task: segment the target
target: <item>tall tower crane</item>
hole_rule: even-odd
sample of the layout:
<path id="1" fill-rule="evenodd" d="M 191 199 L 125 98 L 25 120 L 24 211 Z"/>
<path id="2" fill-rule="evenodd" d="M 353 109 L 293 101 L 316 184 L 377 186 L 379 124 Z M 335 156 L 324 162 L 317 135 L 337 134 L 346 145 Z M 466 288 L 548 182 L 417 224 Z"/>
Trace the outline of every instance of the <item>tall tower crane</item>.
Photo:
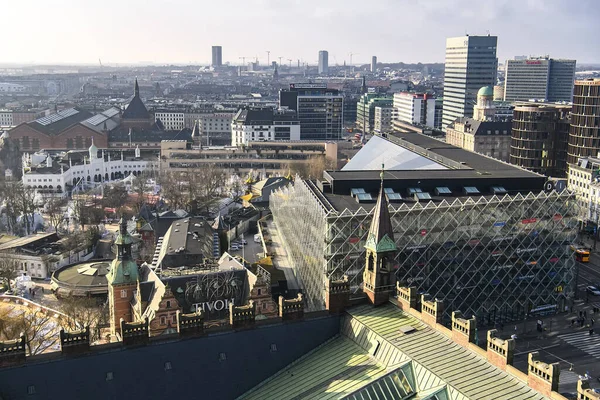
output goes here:
<path id="1" fill-rule="evenodd" d="M 354 65 L 352 63 L 352 59 L 353 55 L 357 55 L 360 53 L 355 53 L 351 52 L 349 53 L 350 61 L 350 66 Z"/>

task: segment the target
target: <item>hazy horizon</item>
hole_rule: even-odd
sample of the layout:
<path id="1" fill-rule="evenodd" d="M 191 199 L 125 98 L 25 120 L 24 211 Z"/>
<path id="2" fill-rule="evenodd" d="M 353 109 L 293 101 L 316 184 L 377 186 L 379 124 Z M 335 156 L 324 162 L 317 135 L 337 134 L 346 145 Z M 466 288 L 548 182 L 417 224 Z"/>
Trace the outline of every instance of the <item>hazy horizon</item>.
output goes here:
<path id="1" fill-rule="evenodd" d="M 571 1 L 563 0 L 501 0 L 488 3 L 473 3 L 467 0 L 382 0 L 367 4 L 356 0 L 300 1 L 257 0 L 201 3 L 190 0 L 176 0 L 164 4 L 155 0 L 105 1 L 101 4 L 85 5 L 85 1 L 57 0 L 51 3 L 35 0 L 31 2 L 13 2 L 5 6 L 4 31 L 14 33 L 3 44 L 1 64 L 22 64 L 95 65 L 101 58 L 103 65 L 126 64 L 210 64 L 211 45 L 222 45 L 224 63 L 241 64 L 240 57 L 245 56 L 248 63 L 257 56 L 263 66 L 267 61 L 266 50 L 270 50 L 270 60 L 297 63 L 297 59 L 315 66 L 319 50 L 329 50 L 329 65 L 349 63 L 351 51 L 353 64 L 367 64 L 375 54 L 380 62 L 430 63 L 444 63 L 446 37 L 490 34 L 498 36 L 498 56 L 500 64 L 517 55 L 549 55 L 554 58 L 576 59 L 579 64 L 600 63 L 599 44 L 589 46 L 600 34 L 600 26 L 594 21 L 600 4 L 592 0 Z"/>

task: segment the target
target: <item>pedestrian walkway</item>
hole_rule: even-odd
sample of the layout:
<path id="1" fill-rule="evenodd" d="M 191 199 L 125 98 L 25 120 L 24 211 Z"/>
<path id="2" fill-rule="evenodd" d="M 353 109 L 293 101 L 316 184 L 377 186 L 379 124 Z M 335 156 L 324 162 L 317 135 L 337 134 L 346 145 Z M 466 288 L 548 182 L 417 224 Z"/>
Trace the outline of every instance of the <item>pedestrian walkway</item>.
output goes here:
<path id="1" fill-rule="evenodd" d="M 559 386 L 561 390 L 561 392 L 564 391 L 573 391 L 571 390 L 566 390 L 565 385 L 573 385 L 573 387 L 576 391 L 576 386 L 577 382 L 580 378 L 580 375 L 575 372 L 569 370 L 565 370 L 561 368 L 561 370 L 559 378 Z"/>
<path id="2" fill-rule="evenodd" d="M 588 330 L 584 330 L 568 334 L 560 335 L 559 334 L 558 338 L 575 347 L 595 357 L 600 359 L 600 335 L 596 334 L 590 336 Z"/>

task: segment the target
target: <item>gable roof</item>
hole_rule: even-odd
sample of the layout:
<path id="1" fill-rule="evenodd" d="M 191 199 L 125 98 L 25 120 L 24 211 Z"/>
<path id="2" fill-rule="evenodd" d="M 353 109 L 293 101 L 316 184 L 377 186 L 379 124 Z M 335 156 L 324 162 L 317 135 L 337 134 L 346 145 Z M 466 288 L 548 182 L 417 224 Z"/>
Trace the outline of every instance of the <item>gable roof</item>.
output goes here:
<path id="1" fill-rule="evenodd" d="M 26 123 L 28 126 L 38 131 L 48 135 L 58 135 L 66 129 L 93 116 L 91 112 L 73 106 L 73 108 L 65 109 L 47 116 L 42 117 L 30 122 Z"/>
<path id="2" fill-rule="evenodd" d="M 136 78 L 135 82 L 134 95 L 132 99 L 123 114 L 123 119 L 149 119 L 150 115 L 146 107 L 141 99 L 139 95 L 139 88 L 138 83 Z"/>

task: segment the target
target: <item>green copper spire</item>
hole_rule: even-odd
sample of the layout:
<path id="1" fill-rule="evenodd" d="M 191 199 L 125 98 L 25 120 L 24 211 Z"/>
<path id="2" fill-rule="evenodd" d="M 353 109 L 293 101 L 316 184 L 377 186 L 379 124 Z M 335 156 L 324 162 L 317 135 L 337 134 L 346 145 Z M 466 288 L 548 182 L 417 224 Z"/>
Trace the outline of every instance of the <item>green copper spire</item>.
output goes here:
<path id="1" fill-rule="evenodd" d="M 384 178 L 384 164 L 382 164 L 382 170 L 380 175 L 381 181 L 381 186 L 376 205 L 373 211 L 373 217 L 365 246 L 365 248 L 373 251 L 377 253 L 392 251 L 397 250 L 394 239 L 393 233 L 386 195 L 385 195 L 383 186 Z"/>
<path id="2" fill-rule="evenodd" d="M 107 275 L 107 280 L 110 285 L 115 285 L 133 283 L 139 279 L 138 266 L 133 260 L 131 250 L 133 239 L 127 230 L 127 223 L 125 219 L 121 217 L 120 224 L 120 228 L 119 233 L 115 242 L 117 246 L 117 258 L 112 262 L 110 271 Z"/>

